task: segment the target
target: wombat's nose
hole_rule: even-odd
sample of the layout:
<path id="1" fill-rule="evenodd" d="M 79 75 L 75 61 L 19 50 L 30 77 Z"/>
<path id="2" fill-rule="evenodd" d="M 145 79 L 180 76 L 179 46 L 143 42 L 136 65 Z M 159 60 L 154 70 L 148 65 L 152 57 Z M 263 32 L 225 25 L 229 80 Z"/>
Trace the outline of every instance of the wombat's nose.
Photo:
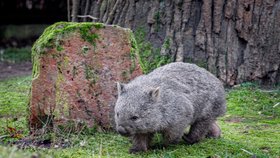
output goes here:
<path id="1" fill-rule="evenodd" d="M 117 132 L 122 135 L 124 136 L 128 136 L 129 134 L 127 130 L 123 127 L 122 126 L 118 126 L 117 128 Z"/>

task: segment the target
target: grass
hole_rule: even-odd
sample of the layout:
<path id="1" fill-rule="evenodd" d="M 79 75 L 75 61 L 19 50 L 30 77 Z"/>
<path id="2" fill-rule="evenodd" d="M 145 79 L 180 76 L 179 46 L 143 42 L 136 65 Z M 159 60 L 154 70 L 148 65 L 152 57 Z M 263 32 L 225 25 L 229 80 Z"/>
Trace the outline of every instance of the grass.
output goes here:
<path id="1" fill-rule="evenodd" d="M 15 78 L 7 80 L 1 81 L 0 82 L 0 106 L 1 104 L 0 113 L 0 118 L 7 117 L 11 117 L 15 116 L 16 113 L 18 117 L 19 116 L 26 116 L 27 114 L 27 106 L 29 90 L 31 82 L 31 77 L 27 76 L 29 77 L 19 78 Z"/>
<path id="2" fill-rule="evenodd" d="M 50 133 L 46 136 L 37 136 L 36 139 L 49 139 L 54 142 L 47 148 L 43 148 L 31 146 L 20 149 L 10 143 L 28 136 L 28 129 L 26 126 L 28 96 L 31 80 L 31 76 L 23 77 L 0 81 L 0 157 L 62 157 L 66 158 L 75 157 L 159 157 L 167 158 L 184 157 L 210 157 L 214 158 L 223 157 L 259 157 L 264 158 L 272 157 L 279 158 L 280 154 L 280 104 L 280 89 L 268 90 L 262 90 L 257 85 L 251 84 L 244 84 L 232 89 L 228 90 L 227 100 L 228 108 L 227 114 L 219 120 L 223 133 L 222 138 L 218 139 L 207 139 L 197 144 L 190 146 L 185 145 L 182 141 L 179 145 L 173 145 L 167 148 L 150 150 L 146 153 L 135 155 L 128 154 L 128 150 L 132 143 L 128 139 L 113 132 L 109 132 L 83 131 L 79 133 L 67 133 L 67 131 L 54 133 Z M 156 138 L 156 142 L 161 141 Z"/>
<path id="3" fill-rule="evenodd" d="M 2 51 L 2 53 L 0 50 L 0 62 L 3 61 L 9 62 L 12 63 L 16 63 L 24 61 L 31 61 L 31 49 L 30 47 L 27 47 L 23 48 L 8 48 Z"/>

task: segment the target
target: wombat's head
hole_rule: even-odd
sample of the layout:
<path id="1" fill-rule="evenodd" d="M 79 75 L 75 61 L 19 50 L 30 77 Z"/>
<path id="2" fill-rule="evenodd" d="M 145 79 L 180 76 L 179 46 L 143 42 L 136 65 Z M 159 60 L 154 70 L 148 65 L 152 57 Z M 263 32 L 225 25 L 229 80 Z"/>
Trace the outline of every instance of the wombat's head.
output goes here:
<path id="1" fill-rule="evenodd" d="M 118 89 L 118 99 L 115 108 L 115 116 L 116 128 L 118 132 L 122 135 L 127 136 L 133 135 L 137 133 L 147 133 L 155 131 L 159 127 L 162 115 L 161 116 L 160 110 L 157 105 L 160 99 L 160 87 L 154 88 L 147 88 L 140 86 L 142 85 L 136 86 L 126 85 L 118 83 L 117 85 Z"/>

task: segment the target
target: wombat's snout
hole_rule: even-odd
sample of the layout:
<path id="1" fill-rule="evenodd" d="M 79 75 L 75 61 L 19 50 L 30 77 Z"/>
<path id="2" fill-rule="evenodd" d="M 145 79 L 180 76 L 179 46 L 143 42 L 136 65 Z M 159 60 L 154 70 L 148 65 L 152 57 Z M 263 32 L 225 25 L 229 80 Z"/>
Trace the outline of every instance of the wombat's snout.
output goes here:
<path id="1" fill-rule="evenodd" d="M 117 128 L 117 132 L 122 135 L 124 136 L 128 136 L 131 134 L 127 131 L 129 130 L 127 130 L 123 127 L 122 126 L 118 126 Z"/>

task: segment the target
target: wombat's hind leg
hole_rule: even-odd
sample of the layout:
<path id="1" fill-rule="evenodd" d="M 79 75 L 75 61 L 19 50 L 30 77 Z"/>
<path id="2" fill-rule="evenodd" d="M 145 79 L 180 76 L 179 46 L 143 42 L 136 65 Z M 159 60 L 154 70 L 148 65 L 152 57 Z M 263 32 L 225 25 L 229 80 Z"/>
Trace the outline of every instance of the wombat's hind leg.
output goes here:
<path id="1" fill-rule="evenodd" d="M 187 144 L 191 144 L 190 145 L 198 142 L 204 138 L 205 138 L 208 133 L 209 130 L 213 123 L 213 121 L 208 120 L 204 120 L 202 121 L 198 121 L 191 125 L 191 127 L 189 133 L 184 135 L 183 138 L 186 142 Z"/>
<path id="2" fill-rule="evenodd" d="M 133 144 L 129 151 L 129 153 L 133 153 L 144 152 L 148 150 L 148 147 L 151 141 L 153 135 L 151 134 L 137 134 L 132 137 L 132 142 Z"/>
<path id="3" fill-rule="evenodd" d="M 208 138 L 219 138 L 221 136 L 221 132 L 220 128 L 217 123 L 218 122 L 213 122 L 215 123 L 212 123 L 206 136 Z"/>

